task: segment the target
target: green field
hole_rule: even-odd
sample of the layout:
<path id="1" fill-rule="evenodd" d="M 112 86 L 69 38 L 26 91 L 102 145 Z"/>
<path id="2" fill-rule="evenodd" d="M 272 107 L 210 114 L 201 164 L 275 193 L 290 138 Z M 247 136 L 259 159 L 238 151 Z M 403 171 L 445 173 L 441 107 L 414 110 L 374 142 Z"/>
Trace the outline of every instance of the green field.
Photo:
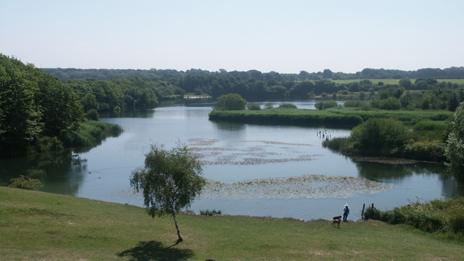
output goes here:
<path id="1" fill-rule="evenodd" d="M 187 259 L 204 260 L 208 258 L 216 260 L 308 260 L 313 259 L 336 260 L 460 260 L 464 255 L 464 245 L 458 241 L 441 239 L 436 236 L 402 225 L 390 225 L 379 222 L 352 222 L 342 225 L 340 229 L 335 228 L 327 221 L 316 221 L 306 222 L 284 219 L 220 216 L 213 217 L 181 215 L 179 220 L 185 241 L 176 246 L 169 247 L 176 239 L 174 227 L 170 219 L 164 218 L 153 220 L 140 208 L 125 205 L 108 203 L 59 195 L 0 187 L 0 255 L 2 260 L 183 260 Z"/>
<path id="2" fill-rule="evenodd" d="M 338 108 L 323 110 L 293 109 L 280 109 L 253 110 L 224 111 L 214 110 L 209 115 L 210 120 L 219 121 L 224 121 L 263 124 L 315 126 L 349 128 L 353 127 L 370 118 L 390 118 L 398 120 L 408 124 L 414 124 L 421 120 L 443 121 L 451 117 L 452 113 L 448 111 L 420 110 L 380 110 L 376 109 L 368 110 L 364 110 L 353 108 Z"/>

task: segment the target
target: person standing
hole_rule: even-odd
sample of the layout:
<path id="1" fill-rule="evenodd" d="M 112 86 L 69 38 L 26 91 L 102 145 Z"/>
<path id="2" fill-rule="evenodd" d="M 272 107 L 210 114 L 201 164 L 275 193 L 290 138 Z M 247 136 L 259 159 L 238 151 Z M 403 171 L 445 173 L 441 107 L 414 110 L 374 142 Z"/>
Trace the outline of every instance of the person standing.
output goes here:
<path id="1" fill-rule="evenodd" d="M 343 211 L 343 222 L 347 222 L 347 220 L 350 210 L 348 205 L 347 202 L 344 206 Z"/>

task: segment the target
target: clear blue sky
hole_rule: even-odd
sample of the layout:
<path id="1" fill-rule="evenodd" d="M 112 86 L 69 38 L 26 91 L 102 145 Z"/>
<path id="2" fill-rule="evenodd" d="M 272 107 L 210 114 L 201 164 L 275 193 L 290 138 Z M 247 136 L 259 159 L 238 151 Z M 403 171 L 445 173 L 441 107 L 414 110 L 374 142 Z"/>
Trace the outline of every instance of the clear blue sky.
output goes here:
<path id="1" fill-rule="evenodd" d="M 34 64 L 39 67 L 112 68 L 160 68 L 185 69 L 189 68 L 239 70 L 257 69 L 262 71 L 297 72 L 304 70 L 311 72 L 329 68 L 335 71 L 354 72 L 366 67 L 381 68 L 415 69 L 425 67 L 464 66 L 464 1 L 460 0 L 376 0 L 280 0 L 178 0 L 152 1 L 80 0 L 0 0 L 0 52 Z"/>

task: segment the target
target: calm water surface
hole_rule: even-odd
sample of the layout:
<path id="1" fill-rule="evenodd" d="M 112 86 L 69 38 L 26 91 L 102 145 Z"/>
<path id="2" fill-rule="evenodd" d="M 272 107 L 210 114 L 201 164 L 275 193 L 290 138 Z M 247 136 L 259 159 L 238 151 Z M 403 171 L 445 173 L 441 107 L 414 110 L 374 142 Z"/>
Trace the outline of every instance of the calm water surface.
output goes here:
<path id="1" fill-rule="evenodd" d="M 209 107 L 193 107 L 175 106 L 158 108 L 144 116 L 121 118 L 106 118 L 102 120 L 120 125 L 125 131 L 118 137 L 106 139 L 100 146 L 79 155 L 84 161 L 80 167 L 66 162 L 47 176 L 43 190 L 51 192 L 67 194 L 100 200 L 141 205 L 143 199 L 131 191 L 129 185 L 129 178 L 133 170 L 143 166 L 144 155 L 149 149 L 151 144 L 161 144 L 169 148 L 181 142 L 192 147 L 205 163 L 203 175 L 208 179 L 228 184 L 257 179 L 266 180 L 273 178 L 298 177 L 312 175 L 332 177 L 328 189 L 304 195 L 284 196 L 277 194 L 265 197 L 253 195 L 253 191 L 237 191 L 234 195 L 216 193 L 214 197 L 204 196 L 194 202 L 190 209 L 196 211 L 203 209 L 219 209 L 226 214 L 301 218 L 305 219 L 328 218 L 340 214 L 343 204 L 348 203 L 352 207 L 351 217 L 358 218 L 363 204 L 373 203 L 381 209 L 389 209 L 418 200 L 425 200 L 462 195 L 463 188 L 451 177 L 444 175 L 442 167 L 417 165 L 411 166 L 386 165 L 370 163 L 357 163 L 348 158 L 321 147 L 322 140 L 327 137 L 339 137 L 349 135 L 350 131 L 346 130 L 284 126 L 266 126 L 212 122 L 208 120 Z M 0 161 L 4 167 L 2 171 L 12 175 L 21 174 L 21 160 Z M 307 102 L 299 102 L 298 107 L 313 108 L 315 103 Z M 328 181 L 322 180 L 320 184 L 315 182 L 315 188 L 321 187 Z M 374 180 L 378 187 L 363 186 Z M 344 183 L 346 179 L 353 181 L 354 185 Z"/>

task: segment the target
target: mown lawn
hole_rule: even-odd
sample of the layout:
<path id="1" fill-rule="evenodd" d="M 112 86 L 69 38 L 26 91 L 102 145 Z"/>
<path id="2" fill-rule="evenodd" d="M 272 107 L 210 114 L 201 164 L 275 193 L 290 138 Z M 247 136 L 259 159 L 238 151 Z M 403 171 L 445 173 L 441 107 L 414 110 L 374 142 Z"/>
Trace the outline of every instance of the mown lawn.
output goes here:
<path id="1" fill-rule="evenodd" d="M 210 217 L 181 215 L 179 219 L 185 241 L 176 246 L 169 247 L 176 239 L 174 227 L 169 218 L 153 220 L 141 208 L 58 195 L 0 187 L 0 260 L 181 260 L 185 259 L 202 260 L 208 259 L 221 260 L 311 260 L 316 259 L 339 260 L 462 260 L 464 253 L 464 245 L 456 241 L 439 239 L 433 235 L 401 225 L 394 226 L 378 222 L 355 222 L 342 225 L 340 229 L 335 228 L 327 221 L 318 221 L 304 222 L 294 220 L 262 218 L 223 216 Z"/>

